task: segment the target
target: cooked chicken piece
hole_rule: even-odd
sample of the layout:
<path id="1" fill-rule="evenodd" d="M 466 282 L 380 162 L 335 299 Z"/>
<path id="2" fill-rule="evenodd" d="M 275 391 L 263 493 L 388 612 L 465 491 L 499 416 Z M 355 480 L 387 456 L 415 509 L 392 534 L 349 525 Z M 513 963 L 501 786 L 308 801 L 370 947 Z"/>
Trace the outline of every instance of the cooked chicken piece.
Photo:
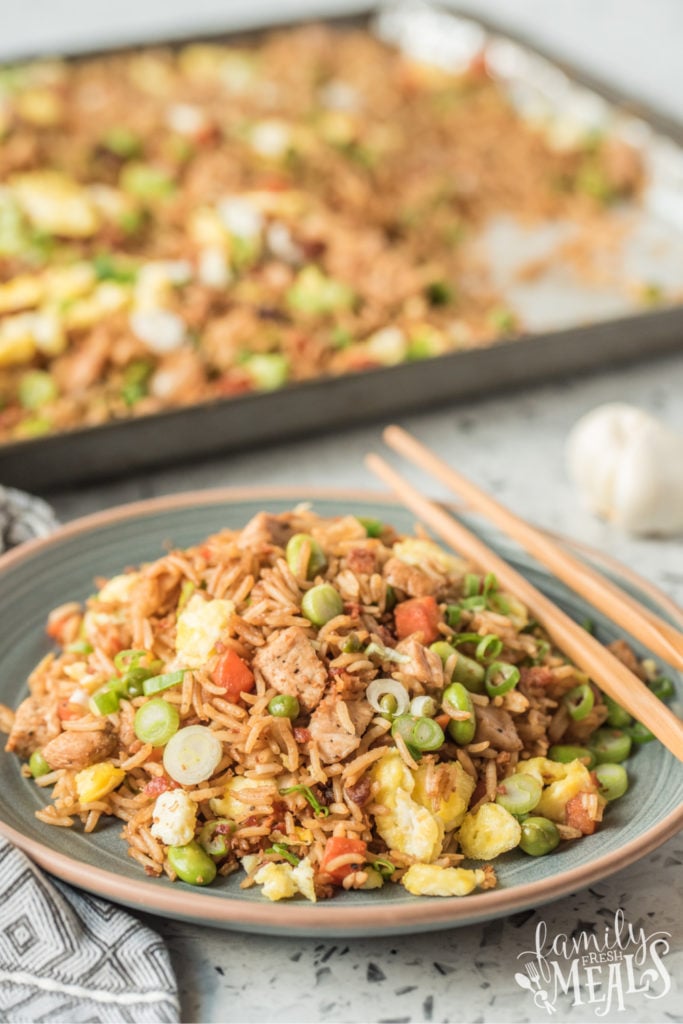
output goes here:
<path id="1" fill-rule="evenodd" d="M 437 653 L 422 645 L 416 638 L 411 636 L 400 642 L 396 647 L 397 651 L 408 656 L 410 661 L 396 666 L 401 672 L 414 677 L 420 682 L 439 689 L 443 688 L 444 682 L 443 664 L 440 657 Z"/>
<path id="2" fill-rule="evenodd" d="M 608 650 L 632 672 L 643 681 L 647 681 L 647 676 L 633 651 L 627 642 L 622 639 L 618 639 L 608 645 Z"/>
<path id="3" fill-rule="evenodd" d="M 488 741 L 493 749 L 510 752 L 522 749 L 522 744 L 511 716 L 506 710 L 489 705 L 482 706 L 475 704 L 475 714 L 477 721 L 477 727 L 474 739 L 475 743 Z"/>
<path id="4" fill-rule="evenodd" d="M 80 732 L 76 731 L 65 731 L 54 738 L 43 748 L 42 752 L 45 759 L 53 770 L 61 768 L 80 770 L 103 760 L 112 754 L 116 746 L 116 739 L 112 733 L 105 731 Z"/>
<path id="5" fill-rule="evenodd" d="M 259 512 L 248 522 L 241 532 L 238 542 L 238 546 L 243 549 L 258 549 L 271 545 L 279 547 L 285 547 L 287 542 L 294 532 L 287 516 L 281 516 L 271 515 L 265 512 Z"/>
<path id="6" fill-rule="evenodd" d="M 293 626 L 275 633 L 264 646 L 257 651 L 253 660 L 254 668 L 260 672 L 268 684 L 281 693 L 297 697 L 302 708 L 311 712 L 320 701 L 327 684 L 327 673 L 310 639 L 300 627 Z"/>
<path id="7" fill-rule="evenodd" d="M 323 763 L 341 761 L 359 747 L 362 735 L 375 713 L 366 700 L 342 702 L 333 696 L 328 696 L 319 705 L 310 719 L 309 730 L 312 738 L 316 743 Z M 342 704 L 345 708 L 356 731 L 352 734 L 347 729 Z"/>
<path id="8" fill-rule="evenodd" d="M 13 724 L 5 749 L 10 752 L 15 752 L 19 757 L 28 758 L 35 751 L 41 748 L 60 733 L 60 727 L 56 705 L 47 704 L 33 697 L 28 697 L 18 707 Z"/>
<path id="9" fill-rule="evenodd" d="M 388 583 L 412 597 L 420 597 L 435 594 L 439 586 L 439 581 L 430 576 L 417 567 L 409 565 L 397 558 L 389 558 L 384 567 L 384 578 Z"/>

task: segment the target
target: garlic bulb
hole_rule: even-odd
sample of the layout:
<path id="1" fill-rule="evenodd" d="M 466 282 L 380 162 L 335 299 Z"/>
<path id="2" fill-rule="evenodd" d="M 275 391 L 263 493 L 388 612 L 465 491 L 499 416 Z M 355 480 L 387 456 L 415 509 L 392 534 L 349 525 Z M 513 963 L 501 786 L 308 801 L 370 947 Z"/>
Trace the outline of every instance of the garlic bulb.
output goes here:
<path id="1" fill-rule="evenodd" d="M 569 473 L 577 485 L 585 502 L 591 510 L 627 531 L 637 534 L 669 535 L 683 531 L 683 439 L 653 417 L 634 407 L 619 403 L 611 403 L 599 407 L 580 419 L 571 432 L 567 441 L 566 454 Z"/>

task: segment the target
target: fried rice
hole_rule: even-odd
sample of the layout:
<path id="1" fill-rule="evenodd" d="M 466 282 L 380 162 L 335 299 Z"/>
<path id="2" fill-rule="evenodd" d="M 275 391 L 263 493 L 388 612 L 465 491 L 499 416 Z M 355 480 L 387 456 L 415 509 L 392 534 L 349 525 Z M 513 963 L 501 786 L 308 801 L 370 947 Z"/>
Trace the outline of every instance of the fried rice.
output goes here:
<path id="1" fill-rule="evenodd" d="M 97 593 L 84 603 L 67 602 L 50 615 L 46 630 L 58 645 L 29 676 L 29 695 L 14 713 L 2 707 L 0 726 L 10 733 L 7 748 L 28 761 L 22 771 L 52 798 L 35 816 L 46 825 L 95 831 L 111 818 L 121 819 L 126 850 L 146 873 L 201 885 L 242 869 L 242 887 L 258 885 L 269 899 L 330 897 L 341 889 L 367 889 L 401 881 L 414 894 L 461 895 L 497 884 L 491 860 L 521 847 L 528 810 L 551 829 L 556 845 L 592 834 L 602 818 L 606 791 L 593 771 L 593 744 L 611 711 L 597 687 L 556 649 L 519 600 L 420 533 L 402 538 L 388 524 L 349 516 L 325 519 L 304 506 L 282 514 L 259 513 L 241 530 L 225 530 L 199 544 L 97 583 Z M 535 796 L 526 812 L 505 802 L 523 775 Z M 163 737 L 142 727 L 149 704 L 171 722 Z M 613 651 L 643 677 L 654 673 L 620 640 Z"/>

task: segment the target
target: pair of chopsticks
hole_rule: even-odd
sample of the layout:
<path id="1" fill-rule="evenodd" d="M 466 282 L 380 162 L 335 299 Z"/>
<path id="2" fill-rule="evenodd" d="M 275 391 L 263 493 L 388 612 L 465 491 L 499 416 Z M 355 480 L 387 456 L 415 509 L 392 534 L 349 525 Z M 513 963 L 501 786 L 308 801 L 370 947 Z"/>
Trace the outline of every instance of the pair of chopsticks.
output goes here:
<path id="1" fill-rule="evenodd" d="M 558 646 L 611 697 L 648 728 L 679 760 L 683 762 L 683 722 L 639 679 L 605 647 L 443 508 L 426 498 L 381 457 L 371 453 L 366 459 L 367 466 L 396 493 L 401 502 L 448 544 L 482 571 L 495 573 L 502 586 L 520 598 Z M 487 517 L 566 583 L 672 666 L 683 669 L 683 634 L 591 569 L 584 565 L 550 539 L 519 518 L 448 465 L 434 453 L 402 428 L 391 426 L 384 431 L 384 439 L 389 446 L 413 463 L 440 480 L 472 509 Z"/>

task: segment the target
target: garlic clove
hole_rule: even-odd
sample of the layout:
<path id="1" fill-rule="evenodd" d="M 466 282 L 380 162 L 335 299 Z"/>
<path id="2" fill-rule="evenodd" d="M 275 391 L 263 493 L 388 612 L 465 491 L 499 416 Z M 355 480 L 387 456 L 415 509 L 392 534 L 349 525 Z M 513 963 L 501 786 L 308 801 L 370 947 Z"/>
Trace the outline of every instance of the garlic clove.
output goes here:
<path id="1" fill-rule="evenodd" d="M 569 474 L 577 485 L 585 504 L 595 513 L 627 531 L 638 534 L 672 534 L 683 530 L 683 439 L 653 417 L 636 408 L 620 403 L 611 403 L 593 410 L 578 422 L 569 435 L 566 452 Z"/>

